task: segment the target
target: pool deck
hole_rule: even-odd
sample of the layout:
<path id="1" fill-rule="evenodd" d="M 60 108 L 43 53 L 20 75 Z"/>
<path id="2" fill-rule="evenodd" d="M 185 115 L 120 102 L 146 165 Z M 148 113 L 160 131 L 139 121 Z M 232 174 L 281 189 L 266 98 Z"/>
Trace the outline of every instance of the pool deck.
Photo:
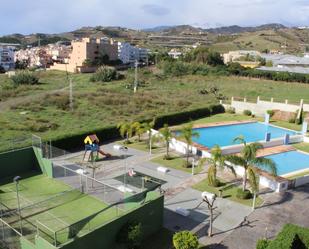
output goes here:
<path id="1" fill-rule="evenodd" d="M 255 123 L 258 121 L 256 120 L 245 120 L 241 121 L 228 121 L 220 122 L 216 122 L 205 124 L 197 124 L 193 125 L 194 130 L 195 129 L 200 128 L 206 128 L 211 127 L 222 126 L 235 125 L 240 124 Z"/>
<path id="2" fill-rule="evenodd" d="M 291 151 L 295 151 L 296 150 L 293 146 L 285 145 L 280 145 L 282 146 L 278 146 L 266 148 L 259 150 L 257 154 L 257 157 L 263 157 L 275 154 L 277 154 Z"/>

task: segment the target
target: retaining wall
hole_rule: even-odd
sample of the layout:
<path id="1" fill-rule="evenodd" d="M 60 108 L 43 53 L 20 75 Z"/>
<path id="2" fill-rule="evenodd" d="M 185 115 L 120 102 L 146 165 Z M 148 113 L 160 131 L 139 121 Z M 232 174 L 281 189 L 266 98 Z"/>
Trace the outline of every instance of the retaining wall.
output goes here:
<path id="1" fill-rule="evenodd" d="M 14 176 L 21 174 L 29 173 L 29 172 L 38 170 L 39 166 L 34 152 L 32 147 L 27 147 L 29 148 L 24 148 L 19 150 L 9 151 L 11 152 L 0 153 L 0 179 L 2 179 Z"/>
<path id="2" fill-rule="evenodd" d="M 259 116 L 264 116 L 267 111 L 270 110 L 277 110 L 296 113 L 300 108 L 302 106 L 305 112 L 309 112 L 309 104 L 302 104 L 302 100 L 301 99 L 299 104 L 289 104 L 287 100 L 283 103 L 279 102 L 260 100 L 258 97 L 256 102 L 249 102 L 244 98 L 242 101 L 233 99 L 232 97 L 231 104 L 229 105 L 225 105 L 225 107 L 231 107 L 235 109 L 236 113 L 243 113 L 244 110 L 250 110 L 254 115 Z"/>

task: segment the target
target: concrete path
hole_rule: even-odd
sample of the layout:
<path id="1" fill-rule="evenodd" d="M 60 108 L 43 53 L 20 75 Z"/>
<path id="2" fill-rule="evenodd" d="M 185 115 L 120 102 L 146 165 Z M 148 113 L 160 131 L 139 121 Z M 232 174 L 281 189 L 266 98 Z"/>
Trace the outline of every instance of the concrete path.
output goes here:
<path id="1" fill-rule="evenodd" d="M 249 217 L 248 225 L 240 227 L 224 239 L 221 245 L 212 248 L 247 249 L 255 249 L 256 243 L 257 240 L 265 237 L 269 239 L 273 239 L 286 223 L 293 223 L 305 227 L 309 227 L 309 184 L 308 184 L 293 190 L 291 190 L 281 195 L 272 193 L 266 194 L 264 197 L 266 201 L 263 206 L 257 209 Z"/>

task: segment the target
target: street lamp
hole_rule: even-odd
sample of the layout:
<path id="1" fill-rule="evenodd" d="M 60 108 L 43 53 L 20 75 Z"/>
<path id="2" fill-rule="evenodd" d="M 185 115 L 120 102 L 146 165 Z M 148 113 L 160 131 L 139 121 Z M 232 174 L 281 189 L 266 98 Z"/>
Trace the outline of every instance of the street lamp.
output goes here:
<path id="1" fill-rule="evenodd" d="M 13 178 L 14 184 L 15 182 L 16 190 L 17 198 L 18 210 L 20 222 L 20 229 L 22 235 L 22 222 L 21 211 L 20 207 L 19 192 L 19 182 L 21 179 L 21 177 L 19 176 L 17 176 Z"/>
<path id="2" fill-rule="evenodd" d="M 212 232 L 213 214 L 213 210 L 217 208 L 215 206 L 214 208 L 214 203 L 218 195 L 206 192 L 202 192 L 201 196 L 202 196 L 203 201 L 206 202 L 207 205 L 210 212 L 210 218 L 208 232 L 208 236 L 210 237 L 212 236 Z"/>

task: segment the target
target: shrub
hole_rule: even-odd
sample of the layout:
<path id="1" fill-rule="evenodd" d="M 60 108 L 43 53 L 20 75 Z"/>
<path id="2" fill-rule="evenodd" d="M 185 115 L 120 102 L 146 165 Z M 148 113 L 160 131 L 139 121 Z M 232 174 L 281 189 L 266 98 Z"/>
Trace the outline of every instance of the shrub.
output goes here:
<path id="1" fill-rule="evenodd" d="M 273 110 L 267 110 L 267 114 L 271 115 L 269 116 L 272 117 L 275 113 L 275 111 Z"/>
<path id="2" fill-rule="evenodd" d="M 44 105 L 47 106 L 55 106 L 59 109 L 64 110 L 68 110 L 70 105 L 69 95 L 66 93 L 56 93 L 54 94 L 46 94 L 46 96 L 44 100 Z M 76 105 L 75 106 L 76 108 Z"/>
<path id="3" fill-rule="evenodd" d="M 268 246 L 267 249 L 292 249 L 296 248 L 300 249 L 305 248 L 309 248 L 309 229 L 298 226 L 291 224 L 286 224 L 281 231 L 274 240 L 270 241 Z"/>
<path id="4" fill-rule="evenodd" d="M 117 242 L 122 243 L 126 245 L 128 249 L 131 249 L 140 248 L 140 244 L 141 246 L 143 236 L 142 235 L 142 227 L 141 223 L 133 222 L 128 222 L 121 228 L 117 236 Z"/>
<path id="5" fill-rule="evenodd" d="M 235 114 L 236 113 L 235 108 L 231 107 L 227 108 L 226 108 L 225 112 L 231 114 Z"/>
<path id="6" fill-rule="evenodd" d="M 113 80 L 117 80 L 119 75 L 118 74 L 115 68 L 112 67 L 102 66 L 97 69 L 97 71 L 92 76 L 90 79 L 92 82 L 99 82 L 97 81 L 105 82 L 109 82 Z"/>
<path id="7" fill-rule="evenodd" d="M 39 80 L 39 78 L 32 72 L 25 70 L 23 70 L 18 72 L 13 76 L 11 77 L 11 81 L 12 80 L 14 84 L 18 85 L 25 84 L 31 85 L 38 84 Z"/>
<path id="8" fill-rule="evenodd" d="M 296 122 L 296 118 L 294 117 L 290 118 L 289 118 L 288 122 L 291 123 L 295 123 Z"/>
<path id="9" fill-rule="evenodd" d="M 297 112 L 295 120 L 295 123 L 299 125 L 302 124 L 303 120 L 303 109 L 301 109 L 300 111 L 300 115 L 298 118 L 298 110 Z"/>
<path id="10" fill-rule="evenodd" d="M 250 199 L 252 196 L 251 192 L 248 190 L 243 191 L 242 189 L 237 189 L 236 197 L 240 199 Z"/>
<path id="11" fill-rule="evenodd" d="M 244 109 L 243 114 L 247 116 L 251 116 L 252 114 L 253 113 L 249 110 L 245 110 Z"/>
<path id="12" fill-rule="evenodd" d="M 193 234 L 189 231 L 182 231 L 174 234 L 173 239 L 173 244 L 175 248 L 176 249 L 198 249 L 199 245 L 198 239 L 196 235 Z"/>
<path id="13" fill-rule="evenodd" d="M 268 246 L 270 241 L 266 239 L 260 239 L 257 241 L 256 248 L 257 249 L 266 249 Z"/>

